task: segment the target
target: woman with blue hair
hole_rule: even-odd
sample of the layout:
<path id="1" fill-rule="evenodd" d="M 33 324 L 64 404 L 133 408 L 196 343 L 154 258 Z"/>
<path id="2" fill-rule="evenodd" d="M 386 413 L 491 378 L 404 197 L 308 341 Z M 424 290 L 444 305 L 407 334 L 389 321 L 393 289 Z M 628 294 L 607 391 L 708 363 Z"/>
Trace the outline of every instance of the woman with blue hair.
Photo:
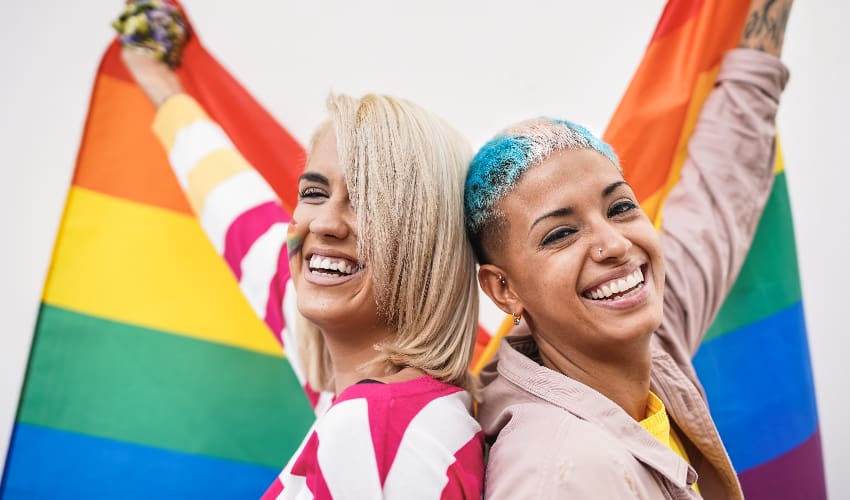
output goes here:
<path id="1" fill-rule="evenodd" d="M 772 186 L 776 111 L 789 74 L 778 58 L 791 1 L 753 0 L 750 11 L 767 16 L 772 30 L 746 30 L 740 48 L 725 54 L 715 88 L 705 104 L 689 146 L 689 155 L 680 180 L 666 201 L 660 234 L 639 206 L 612 149 L 582 127 L 568 122 L 541 118 L 514 125 L 485 145 L 472 161 L 465 192 L 465 224 L 480 264 L 478 279 L 482 288 L 518 325 L 524 317 L 527 332 L 504 339 L 498 358 L 481 376 L 485 385 L 479 419 L 491 445 L 485 490 L 489 498 L 743 498 L 737 478 L 711 417 L 690 359 L 730 289 L 745 257 Z"/>

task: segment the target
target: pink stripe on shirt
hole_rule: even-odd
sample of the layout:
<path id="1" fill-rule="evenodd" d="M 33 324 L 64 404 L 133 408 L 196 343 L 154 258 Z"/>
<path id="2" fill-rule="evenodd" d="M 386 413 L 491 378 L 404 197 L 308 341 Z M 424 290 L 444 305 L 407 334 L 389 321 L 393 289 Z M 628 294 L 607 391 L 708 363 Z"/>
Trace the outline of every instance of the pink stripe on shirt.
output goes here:
<path id="1" fill-rule="evenodd" d="M 242 280 L 241 262 L 250 249 L 257 240 L 261 236 L 274 224 L 280 222 L 287 223 L 290 218 L 277 202 L 271 201 L 259 205 L 240 214 L 227 229 L 223 257 L 238 280 Z"/>
<path id="2" fill-rule="evenodd" d="M 282 332 L 285 325 L 285 320 L 282 306 L 286 283 L 290 278 L 290 272 L 286 252 L 281 249 L 278 258 L 278 264 L 276 272 L 269 284 L 269 291 L 265 315 L 263 319 L 282 346 L 283 344 Z"/>
<path id="3" fill-rule="evenodd" d="M 307 498 L 330 499 L 335 491 L 353 493 L 346 486 L 356 487 L 370 495 L 392 495 L 396 497 L 408 490 L 416 498 L 430 498 L 481 499 L 484 474 L 483 451 L 483 432 L 469 413 L 469 397 L 462 389 L 426 376 L 409 381 L 386 384 L 375 383 L 357 384 L 344 390 L 324 415 L 320 416 L 301 449 L 272 485 L 264 498 Z M 365 450 L 374 457 L 363 455 Z"/>

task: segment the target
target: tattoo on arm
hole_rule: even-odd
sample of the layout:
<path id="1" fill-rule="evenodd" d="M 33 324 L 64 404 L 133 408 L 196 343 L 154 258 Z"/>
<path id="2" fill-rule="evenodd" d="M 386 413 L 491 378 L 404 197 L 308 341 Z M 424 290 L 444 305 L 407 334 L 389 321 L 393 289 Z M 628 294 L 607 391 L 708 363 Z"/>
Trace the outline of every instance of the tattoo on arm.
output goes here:
<path id="1" fill-rule="evenodd" d="M 760 50 L 779 56 L 783 45 L 785 30 L 789 17 L 792 0 L 754 0 L 750 8 L 742 36 L 740 46 Z"/>

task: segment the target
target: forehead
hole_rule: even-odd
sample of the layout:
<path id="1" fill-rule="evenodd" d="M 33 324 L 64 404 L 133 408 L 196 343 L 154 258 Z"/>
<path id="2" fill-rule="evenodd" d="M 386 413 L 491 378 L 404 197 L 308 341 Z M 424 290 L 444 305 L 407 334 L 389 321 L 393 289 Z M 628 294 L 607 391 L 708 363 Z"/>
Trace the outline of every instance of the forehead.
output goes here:
<path id="1" fill-rule="evenodd" d="M 506 195 L 504 201 L 511 199 L 522 199 L 524 203 L 531 201 L 546 204 L 551 201 L 560 201 L 564 198 L 600 197 L 604 188 L 612 183 L 623 180 L 621 172 L 608 158 L 591 149 L 557 151 L 537 165 L 527 170 L 517 183 L 514 189 Z"/>
<path id="2" fill-rule="evenodd" d="M 328 177 L 329 180 L 336 177 L 342 178 L 342 172 L 339 161 L 337 147 L 336 135 L 332 127 L 328 127 L 319 131 L 313 140 L 305 168 L 305 172 L 316 172 Z"/>

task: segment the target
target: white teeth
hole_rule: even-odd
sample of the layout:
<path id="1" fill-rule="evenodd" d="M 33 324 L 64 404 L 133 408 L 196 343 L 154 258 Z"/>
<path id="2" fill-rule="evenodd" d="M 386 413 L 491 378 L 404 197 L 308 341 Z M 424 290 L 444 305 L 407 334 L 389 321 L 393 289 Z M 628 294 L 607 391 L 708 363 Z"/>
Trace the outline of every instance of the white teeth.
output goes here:
<path id="1" fill-rule="evenodd" d="M 592 299 L 597 300 L 609 298 L 613 294 L 629 291 L 630 293 L 636 291 L 636 287 L 644 282 L 644 275 L 639 267 L 633 273 L 623 278 L 617 279 L 605 284 L 598 288 L 590 291 L 588 295 Z"/>
<path id="2" fill-rule="evenodd" d="M 360 268 L 355 264 L 351 264 L 343 259 L 325 257 L 317 255 L 313 255 L 310 259 L 309 266 L 312 272 L 323 276 L 338 277 L 338 275 L 336 274 L 321 272 L 322 270 L 336 271 L 342 274 L 351 274 Z"/>

